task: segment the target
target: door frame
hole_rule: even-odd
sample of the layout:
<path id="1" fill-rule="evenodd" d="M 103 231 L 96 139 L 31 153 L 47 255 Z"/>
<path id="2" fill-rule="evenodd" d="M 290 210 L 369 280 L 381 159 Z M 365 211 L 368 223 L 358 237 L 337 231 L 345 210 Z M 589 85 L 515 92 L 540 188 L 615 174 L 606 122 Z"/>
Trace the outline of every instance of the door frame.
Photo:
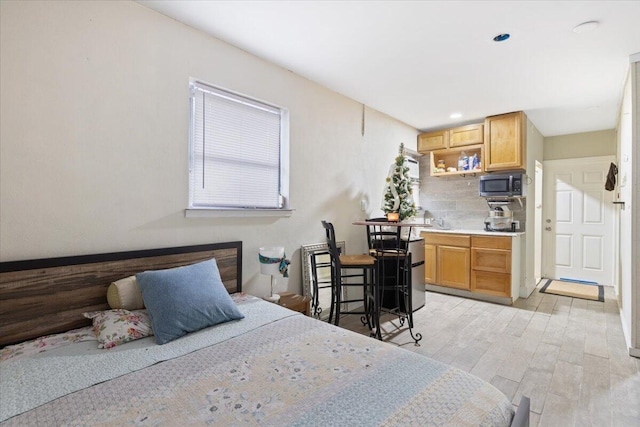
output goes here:
<path id="1" fill-rule="evenodd" d="M 535 226 L 534 233 L 534 275 L 536 287 L 542 279 L 543 263 L 543 243 L 543 210 L 544 190 L 543 185 L 544 181 L 543 177 L 544 169 L 544 164 L 536 159 L 535 164 L 534 186 L 535 190 L 534 199 L 534 222 Z"/>
<path id="2" fill-rule="evenodd" d="M 603 156 L 587 157 L 576 158 L 545 160 L 544 165 L 547 167 L 562 163 L 569 167 L 572 165 L 582 164 L 593 161 L 604 162 L 616 162 L 616 155 L 607 155 Z M 616 245 L 618 241 L 619 225 L 619 219 L 614 209 L 612 213 L 613 222 L 612 226 L 613 230 L 612 243 L 613 253 L 611 277 L 611 282 L 609 285 L 613 284 L 617 277 L 616 268 L 618 260 L 618 253 Z M 543 278 L 548 274 L 550 262 L 554 262 L 550 258 L 553 253 L 550 249 L 549 233 L 542 233 L 542 247 L 543 255 L 541 260 L 542 272 Z M 543 218 L 549 218 L 549 204 L 543 203 L 542 210 L 542 214 Z M 543 200 L 547 197 L 548 193 L 551 189 L 545 186 L 543 189 Z M 544 227 L 544 222 L 541 226 Z"/>

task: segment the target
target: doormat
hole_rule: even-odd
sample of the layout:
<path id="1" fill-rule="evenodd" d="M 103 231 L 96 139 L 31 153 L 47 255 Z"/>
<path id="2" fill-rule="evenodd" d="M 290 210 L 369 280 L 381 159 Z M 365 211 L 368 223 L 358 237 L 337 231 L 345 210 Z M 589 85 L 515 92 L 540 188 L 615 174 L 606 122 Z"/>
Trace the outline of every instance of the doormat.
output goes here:
<path id="1" fill-rule="evenodd" d="M 541 293 L 545 293 L 572 297 L 597 301 L 604 302 L 604 289 L 602 285 L 586 283 L 582 282 L 582 283 L 567 281 L 548 279 L 545 285 L 540 290 Z"/>

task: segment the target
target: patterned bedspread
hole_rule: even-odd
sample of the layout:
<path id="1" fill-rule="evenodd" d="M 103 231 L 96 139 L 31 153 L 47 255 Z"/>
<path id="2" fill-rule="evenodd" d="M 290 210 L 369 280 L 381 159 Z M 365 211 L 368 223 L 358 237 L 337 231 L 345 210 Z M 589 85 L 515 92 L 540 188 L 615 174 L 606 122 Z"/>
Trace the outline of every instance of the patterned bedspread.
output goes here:
<path id="1" fill-rule="evenodd" d="M 384 426 L 403 425 L 508 426 L 513 415 L 511 403 L 504 395 L 488 383 L 467 373 L 405 350 L 285 310 L 282 317 L 210 346 L 65 395 L 7 420 L 2 426 L 91 425 L 252 425 L 291 426 L 330 425 Z"/>

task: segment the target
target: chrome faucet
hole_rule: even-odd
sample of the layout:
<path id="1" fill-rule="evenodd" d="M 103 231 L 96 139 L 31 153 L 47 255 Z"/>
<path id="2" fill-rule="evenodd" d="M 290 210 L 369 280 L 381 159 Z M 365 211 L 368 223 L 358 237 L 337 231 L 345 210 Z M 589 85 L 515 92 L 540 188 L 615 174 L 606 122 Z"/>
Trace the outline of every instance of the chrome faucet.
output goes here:
<path id="1" fill-rule="evenodd" d="M 431 224 L 431 218 L 427 218 L 429 212 L 427 211 L 429 210 L 424 210 L 423 215 L 423 223 L 426 224 Z"/>

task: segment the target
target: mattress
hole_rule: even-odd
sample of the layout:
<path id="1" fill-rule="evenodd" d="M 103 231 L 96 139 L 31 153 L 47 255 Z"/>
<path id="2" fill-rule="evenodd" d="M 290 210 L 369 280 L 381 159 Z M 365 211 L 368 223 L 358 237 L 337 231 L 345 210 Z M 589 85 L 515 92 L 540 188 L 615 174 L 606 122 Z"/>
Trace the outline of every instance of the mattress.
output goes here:
<path id="1" fill-rule="evenodd" d="M 403 425 L 508 426 L 513 416 L 512 404 L 502 393 L 488 383 L 470 374 L 415 353 L 322 322 L 256 298 L 247 297 L 237 303 L 245 319 L 202 330 L 161 346 L 147 338 L 104 350 L 97 349 L 95 341 L 78 342 L 53 350 L 3 361 L 0 365 L 0 412 L 3 426 L 90 425 L 267 425 L 272 426 L 333 425 L 386 426 Z"/>

